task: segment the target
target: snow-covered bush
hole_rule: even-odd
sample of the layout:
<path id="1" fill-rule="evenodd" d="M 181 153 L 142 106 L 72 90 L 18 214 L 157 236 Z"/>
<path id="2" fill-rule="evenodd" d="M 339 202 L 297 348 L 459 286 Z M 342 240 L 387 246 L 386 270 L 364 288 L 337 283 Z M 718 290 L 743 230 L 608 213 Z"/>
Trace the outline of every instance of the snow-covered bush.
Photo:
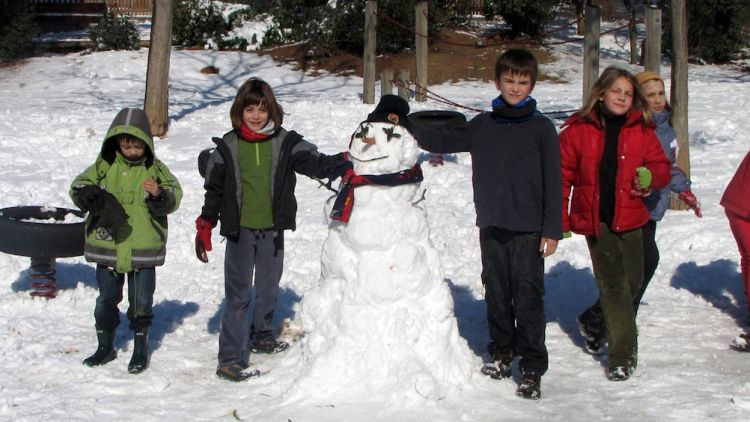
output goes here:
<path id="1" fill-rule="evenodd" d="M 136 50 L 140 49 L 139 37 L 138 32 L 133 23 L 129 21 L 126 17 L 119 17 L 108 11 L 89 31 L 89 36 L 93 43 L 95 50 Z"/>
<path id="2" fill-rule="evenodd" d="M 358 54 L 362 53 L 364 44 L 365 0 L 326 1 L 322 0 L 276 0 L 268 11 L 274 20 L 264 36 L 263 46 L 285 43 L 303 42 L 316 51 L 323 52 L 339 49 Z M 386 52 L 399 52 L 414 46 L 415 0 L 380 0 L 378 6 L 377 52 L 381 53 Z M 429 14 L 428 36 L 435 36 L 440 28 L 446 25 L 451 11 L 456 11 L 451 0 L 429 0 L 428 5 Z"/>
<path id="3" fill-rule="evenodd" d="M 256 34 L 246 34 L 240 29 L 246 22 L 258 20 L 261 15 L 257 4 L 249 6 L 206 0 L 178 0 L 175 4 L 173 23 L 173 44 L 184 47 L 207 46 L 212 49 L 227 50 L 247 50 L 249 46 L 258 44 Z"/>
<path id="4" fill-rule="evenodd" d="M 218 8 L 214 6 L 212 2 L 201 0 L 178 0 L 175 4 L 174 9 L 172 33 L 174 44 L 183 47 L 201 46 L 205 45 L 208 41 L 222 39 L 223 35 L 227 33 L 231 27 Z"/>

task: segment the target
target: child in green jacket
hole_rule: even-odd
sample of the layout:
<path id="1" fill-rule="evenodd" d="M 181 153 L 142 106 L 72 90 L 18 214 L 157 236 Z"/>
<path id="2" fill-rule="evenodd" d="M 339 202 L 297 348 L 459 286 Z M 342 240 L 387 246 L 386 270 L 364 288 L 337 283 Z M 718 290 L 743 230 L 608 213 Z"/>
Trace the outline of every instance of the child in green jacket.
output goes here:
<path id="1" fill-rule="evenodd" d="M 84 255 L 87 261 L 97 263 L 96 276 L 99 292 L 94 313 L 98 343 L 97 351 L 82 362 L 89 367 L 104 365 L 117 357 L 113 346 L 116 328 L 119 323 L 118 305 L 122 299 L 122 288 L 127 273 L 130 330 L 134 331 L 135 341 L 133 355 L 128 367 L 129 372 L 135 374 L 144 371 L 148 365 L 148 333 L 153 317 L 152 309 L 155 286 L 155 267 L 164 264 L 167 236 L 167 215 L 179 208 L 182 192 L 179 183 L 163 162 L 156 159 L 149 121 L 145 112 L 139 109 L 125 108 L 118 113 L 107 132 L 99 155 L 93 164 L 73 180 L 70 195 L 74 203 L 84 211 L 88 211 Z"/>

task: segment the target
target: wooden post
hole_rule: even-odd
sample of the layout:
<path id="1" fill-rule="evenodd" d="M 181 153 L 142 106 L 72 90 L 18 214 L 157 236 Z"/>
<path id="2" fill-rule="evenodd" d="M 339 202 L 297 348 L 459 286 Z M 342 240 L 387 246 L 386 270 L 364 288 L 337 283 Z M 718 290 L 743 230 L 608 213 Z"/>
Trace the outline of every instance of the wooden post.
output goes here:
<path id="1" fill-rule="evenodd" d="M 391 81 L 393 80 L 393 73 L 392 69 L 383 69 L 381 73 L 381 96 L 388 95 L 393 93 L 393 86 Z"/>
<path id="2" fill-rule="evenodd" d="M 645 7 L 646 25 L 646 34 L 644 64 L 645 70 L 660 73 L 661 44 L 662 24 L 662 11 L 658 5 L 650 4 Z"/>
<path id="3" fill-rule="evenodd" d="M 576 27 L 577 28 L 576 33 L 578 35 L 584 35 L 584 9 L 586 0 L 572 0 L 575 8 L 575 15 L 577 20 Z"/>
<path id="4" fill-rule="evenodd" d="M 171 0 L 153 0 L 152 24 L 149 47 L 144 105 L 144 110 L 149 117 L 152 135 L 162 137 L 168 132 L 169 127 L 168 104 L 168 91 L 169 67 L 171 48 L 172 16 L 173 16 Z"/>
<path id="5" fill-rule="evenodd" d="M 583 91 L 582 102 L 585 103 L 592 88 L 599 76 L 599 61 L 600 39 L 601 15 L 601 10 L 599 6 L 591 3 L 586 5 L 585 12 L 584 56 L 583 63 Z"/>
<path id="6" fill-rule="evenodd" d="M 415 39 L 416 61 L 416 73 L 415 77 L 417 86 L 415 100 L 421 102 L 426 101 L 426 88 L 428 84 L 428 65 L 427 61 L 428 55 L 428 41 L 427 37 L 428 31 L 428 1 L 419 0 L 415 6 Z"/>
<path id="7" fill-rule="evenodd" d="M 688 122 L 688 33 L 687 0 L 672 0 L 671 8 L 672 34 L 673 43 L 672 48 L 672 72 L 671 87 L 672 125 L 677 135 L 677 140 L 679 147 L 679 153 L 677 159 L 677 164 L 689 177 L 690 171 L 689 137 Z M 671 205 L 671 209 L 688 209 L 681 201 L 673 199 Z"/>
<path id="8" fill-rule="evenodd" d="M 630 55 L 630 64 L 638 64 L 638 44 L 636 22 L 636 13 L 635 6 L 632 0 L 624 0 L 625 5 L 628 9 L 629 21 L 629 33 Z"/>
<path id="9" fill-rule="evenodd" d="M 366 5 L 365 14 L 364 47 L 363 62 L 364 60 L 363 79 L 363 103 L 368 104 L 375 104 L 375 88 L 376 68 L 375 57 L 376 53 L 377 21 L 376 13 L 377 11 L 377 0 L 367 0 Z"/>
<path id="10" fill-rule="evenodd" d="M 399 70 L 398 76 L 399 84 L 398 91 L 398 95 L 407 101 L 409 101 L 410 72 L 407 70 Z"/>

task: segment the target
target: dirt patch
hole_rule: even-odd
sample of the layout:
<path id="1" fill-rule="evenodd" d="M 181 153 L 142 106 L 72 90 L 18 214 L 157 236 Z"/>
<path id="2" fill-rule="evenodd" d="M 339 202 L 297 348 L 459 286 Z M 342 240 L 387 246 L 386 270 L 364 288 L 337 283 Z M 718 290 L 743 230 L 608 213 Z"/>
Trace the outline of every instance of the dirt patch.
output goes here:
<path id="1" fill-rule="evenodd" d="M 534 52 L 541 64 L 552 60 L 546 49 L 533 42 L 520 42 L 504 43 L 500 38 L 484 38 L 463 31 L 442 31 L 439 37 L 430 42 L 428 57 L 428 84 L 432 85 L 463 80 L 473 80 L 490 81 L 494 80 L 494 68 L 497 57 L 506 49 L 512 47 L 524 47 Z M 341 75 L 352 75 L 363 76 L 363 61 L 361 57 L 349 53 L 341 52 L 328 57 L 312 57 L 303 45 L 292 45 L 257 51 L 260 56 L 269 55 L 275 60 L 293 65 L 297 70 L 303 70 L 314 77 L 322 70 Z M 408 70 L 413 80 L 415 73 L 415 56 L 413 50 L 397 54 L 381 55 L 376 58 L 376 73 L 378 77 L 383 69 L 392 69 L 395 75 L 401 70 Z M 477 47 L 477 40 L 481 40 L 485 47 Z M 545 80 L 544 75 L 540 75 L 540 80 Z"/>

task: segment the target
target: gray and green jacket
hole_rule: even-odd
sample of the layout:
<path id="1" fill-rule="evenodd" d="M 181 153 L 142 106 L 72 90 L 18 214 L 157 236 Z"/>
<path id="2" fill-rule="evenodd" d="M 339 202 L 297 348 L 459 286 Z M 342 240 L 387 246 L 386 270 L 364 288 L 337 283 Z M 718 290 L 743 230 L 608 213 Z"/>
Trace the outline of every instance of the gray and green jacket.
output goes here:
<path id="1" fill-rule="evenodd" d="M 272 148 L 271 174 L 269 196 L 272 208 L 273 229 L 279 231 L 296 229 L 297 202 L 294 193 L 296 182 L 296 173 L 320 179 L 328 176 L 329 169 L 341 161 L 340 157 L 319 153 L 315 145 L 305 140 L 295 132 L 280 128 L 271 136 Z M 221 138 L 212 138 L 217 146 L 210 156 L 206 169 L 204 185 L 206 192 L 201 215 L 211 221 L 220 221 L 220 234 L 235 242 L 239 238 L 242 197 L 240 170 L 238 158 L 238 142 L 242 142 L 233 129 Z"/>
<path id="2" fill-rule="evenodd" d="M 80 207 L 76 188 L 86 185 L 97 185 L 115 196 L 123 207 L 128 216 L 127 226 L 113 234 L 103 230 L 92 230 L 92 214 L 87 217 L 84 255 L 87 261 L 110 267 L 122 274 L 136 269 L 159 266 L 165 262 L 167 235 L 167 215 L 178 209 L 182 196 L 182 191 L 179 183 L 164 163 L 156 159 L 148 118 L 143 110 L 126 108 L 118 113 L 105 136 L 100 153 L 95 162 L 74 179 L 71 185 L 70 196 L 74 203 Z M 134 163 L 120 154 L 116 136 L 125 133 L 145 141 L 146 149 L 144 157 Z M 153 197 L 143 188 L 142 183 L 149 178 L 153 178 L 160 185 L 162 193 L 157 197 Z"/>

